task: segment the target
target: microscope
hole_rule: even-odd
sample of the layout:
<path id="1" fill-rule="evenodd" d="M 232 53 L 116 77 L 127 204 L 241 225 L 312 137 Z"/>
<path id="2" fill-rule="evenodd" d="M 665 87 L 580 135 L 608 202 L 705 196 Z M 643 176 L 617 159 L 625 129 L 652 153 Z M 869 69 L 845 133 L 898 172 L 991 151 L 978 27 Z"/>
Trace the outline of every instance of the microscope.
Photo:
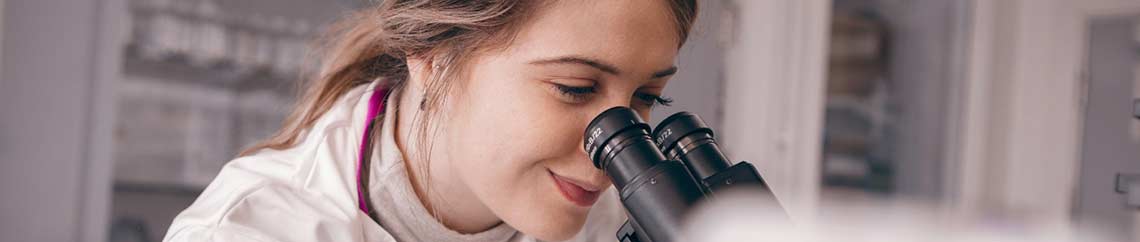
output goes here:
<path id="1" fill-rule="evenodd" d="M 707 199 L 714 199 L 718 193 L 728 190 L 747 190 L 772 195 L 767 185 L 753 165 L 745 161 L 732 164 L 720 150 L 712 130 L 696 115 L 686 112 L 676 113 L 666 118 L 652 130 L 632 109 L 625 107 L 614 107 L 603 112 L 591 121 L 585 132 L 584 146 L 595 167 L 604 171 L 618 190 L 620 199 L 630 218 L 617 232 L 617 240 L 623 242 L 660 242 L 687 241 L 680 235 L 687 214 L 697 203 Z"/>

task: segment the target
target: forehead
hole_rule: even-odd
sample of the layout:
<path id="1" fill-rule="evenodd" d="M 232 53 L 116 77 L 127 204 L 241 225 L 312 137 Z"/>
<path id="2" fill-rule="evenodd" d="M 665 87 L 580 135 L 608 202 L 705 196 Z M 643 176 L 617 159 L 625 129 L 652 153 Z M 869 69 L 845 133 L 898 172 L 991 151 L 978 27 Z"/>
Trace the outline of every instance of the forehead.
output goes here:
<path id="1" fill-rule="evenodd" d="M 630 71 L 642 72 L 671 66 L 676 55 L 679 38 L 673 17 L 666 0 L 573 0 L 569 1 L 554 1 L 538 7 L 537 12 L 522 26 L 508 50 L 513 55 L 523 59 L 546 58 L 554 56 L 575 55 L 595 58 L 612 63 Z"/>

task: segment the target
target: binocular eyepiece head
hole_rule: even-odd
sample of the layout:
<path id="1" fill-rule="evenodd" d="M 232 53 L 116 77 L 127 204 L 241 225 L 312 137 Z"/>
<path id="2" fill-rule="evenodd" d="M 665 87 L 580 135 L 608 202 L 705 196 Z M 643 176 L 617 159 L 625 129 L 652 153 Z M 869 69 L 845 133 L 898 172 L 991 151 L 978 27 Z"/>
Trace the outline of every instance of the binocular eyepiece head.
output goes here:
<path id="1" fill-rule="evenodd" d="M 622 172 L 628 169 L 644 169 L 653 165 L 649 163 L 667 160 L 674 160 L 684 162 L 694 179 L 701 180 L 728 168 L 730 163 L 720 150 L 716 142 L 712 129 L 696 115 L 686 112 L 679 112 L 668 117 L 652 130 L 636 112 L 626 107 L 614 107 L 603 112 L 590 122 L 585 133 L 584 146 L 596 168 L 605 170 L 609 173 Z M 617 158 L 619 164 L 615 164 L 613 168 L 608 168 Z M 618 180 L 614 184 L 621 184 Z"/>
<path id="2" fill-rule="evenodd" d="M 603 170 L 618 190 L 622 202 L 631 218 L 632 225 L 640 241 L 675 241 L 686 212 L 704 196 L 703 189 L 693 178 L 682 163 L 666 159 L 650 137 L 650 127 L 632 109 L 625 107 L 615 107 L 602 112 L 587 126 L 584 139 L 584 147 L 596 167 Z"/>
<path id="3" fill-rule="evenodd" d="M 722 190 L 746 187 L 757 187 L 771 195 L 754 166 L 747 162 L 740 162 L 732 165 L 720 151 L 712 130 L 696 115 L 684 111 L 668 117 L 652 130 L 632 109 L 625 107 L 614 107 L 603 112 L 590 122 L 585 131 L 584 146 L 594 166 L 604 171 L 618 190 L 622 202 L 630 216 L 630 221 L 619 230 L 618 237 L 620 241 L 683 241 L 675 232 L 681 230 L 687 211 L 702 199 Z M 635 236 L 636 240 L 626 240 Z"/>
<path id="4" fill-rule="evenodd" d="M 766 191 L 766 185 L 753 166 L 746 161 L 732 165 L 720 150 L 711 128 L 696 115 L 684 111 L 668 117 L 652 130 L 631 108 L 617 107 L 604 111 L 591 121 L 585 132 L 584 147 L 595 167 L 604 171 L 618 190 L 622 201 L 630 216 L 630 222 L 619 231 L 618 238 L 623 241 L 634 233 L 639 241 L 680 241 L 674 232 L 680 230 L 686 212 L 700 200 L 720 190 L 758 185 Z"/>

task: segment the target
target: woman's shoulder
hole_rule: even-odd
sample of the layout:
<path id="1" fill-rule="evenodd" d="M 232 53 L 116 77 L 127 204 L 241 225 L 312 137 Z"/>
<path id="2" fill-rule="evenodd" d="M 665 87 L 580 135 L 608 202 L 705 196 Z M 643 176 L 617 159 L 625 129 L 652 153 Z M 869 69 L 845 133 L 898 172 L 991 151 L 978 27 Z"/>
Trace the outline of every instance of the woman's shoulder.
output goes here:
<path id="1" fill-rule="evenodd" d="M 341 98 L 294 147 L 281 150 L 264 149 L 248 156 L 237 158 L 227 163 L 215 178 L 191 205 L 176 217 L 167 233 L 165 240 L 174 241 L 222 240 L 263 241 L 357 241 L 367 230 L 384 231 L 356 208 L 355 163 L 359 136 L 354 118 L 358 99 L 371 87 L 358 87 Z M 366 226 L 377 226 L 373 229 L 363 230 Z M 387 235 L 380 234 L 379 239 Z"/>
<path id="2" fill-rule="evenodd" d="M 384 231 L 369 220 L 366 215 L 350 210 L 341 209 L 338 204 L 306 192 L 298 192 L 292 187 L 277 185 L 265 185 L 236 196 L 241 198 L 231 199 L 220 199 L 191 207 L 182 213 L 175 219 L 167 233 L 164 241 L 392 241 Z"/>
<path id="3" fill-rule="evenodd" d="M 378 229 L 368 216 L 356 210 L 352 201 L 327 194 L 339 192 L 334 189 L 324 192 L 315 191 L 293 181 L 291 177 L 274 174 L 273 170 L 284 169 L 282 165 L 255 156 L 232 161 L 203 192 L 193 204 L 178 215 L 167 232 L 165 241 L 362 241 L 365 231 Z M 252 164 L 262 164 L 256 169 L 249 169 Z"/>

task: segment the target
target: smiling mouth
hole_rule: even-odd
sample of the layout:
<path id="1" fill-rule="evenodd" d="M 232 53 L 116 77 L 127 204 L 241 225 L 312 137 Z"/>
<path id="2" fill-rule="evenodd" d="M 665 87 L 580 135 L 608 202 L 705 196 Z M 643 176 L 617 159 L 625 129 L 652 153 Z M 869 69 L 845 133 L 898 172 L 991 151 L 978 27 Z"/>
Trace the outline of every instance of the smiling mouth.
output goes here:
<path id="1" fill-rule="evenodd" d="M 583 207 L 590 207 L 597 201 L 600 195 L 600 189 L 588 189 L 587 186 L 580 185 L 581 183 L 565 177 L 560 176 L 548 170 L 555 185 L 562 195 L 565 198 L 576 205 Z"/>

